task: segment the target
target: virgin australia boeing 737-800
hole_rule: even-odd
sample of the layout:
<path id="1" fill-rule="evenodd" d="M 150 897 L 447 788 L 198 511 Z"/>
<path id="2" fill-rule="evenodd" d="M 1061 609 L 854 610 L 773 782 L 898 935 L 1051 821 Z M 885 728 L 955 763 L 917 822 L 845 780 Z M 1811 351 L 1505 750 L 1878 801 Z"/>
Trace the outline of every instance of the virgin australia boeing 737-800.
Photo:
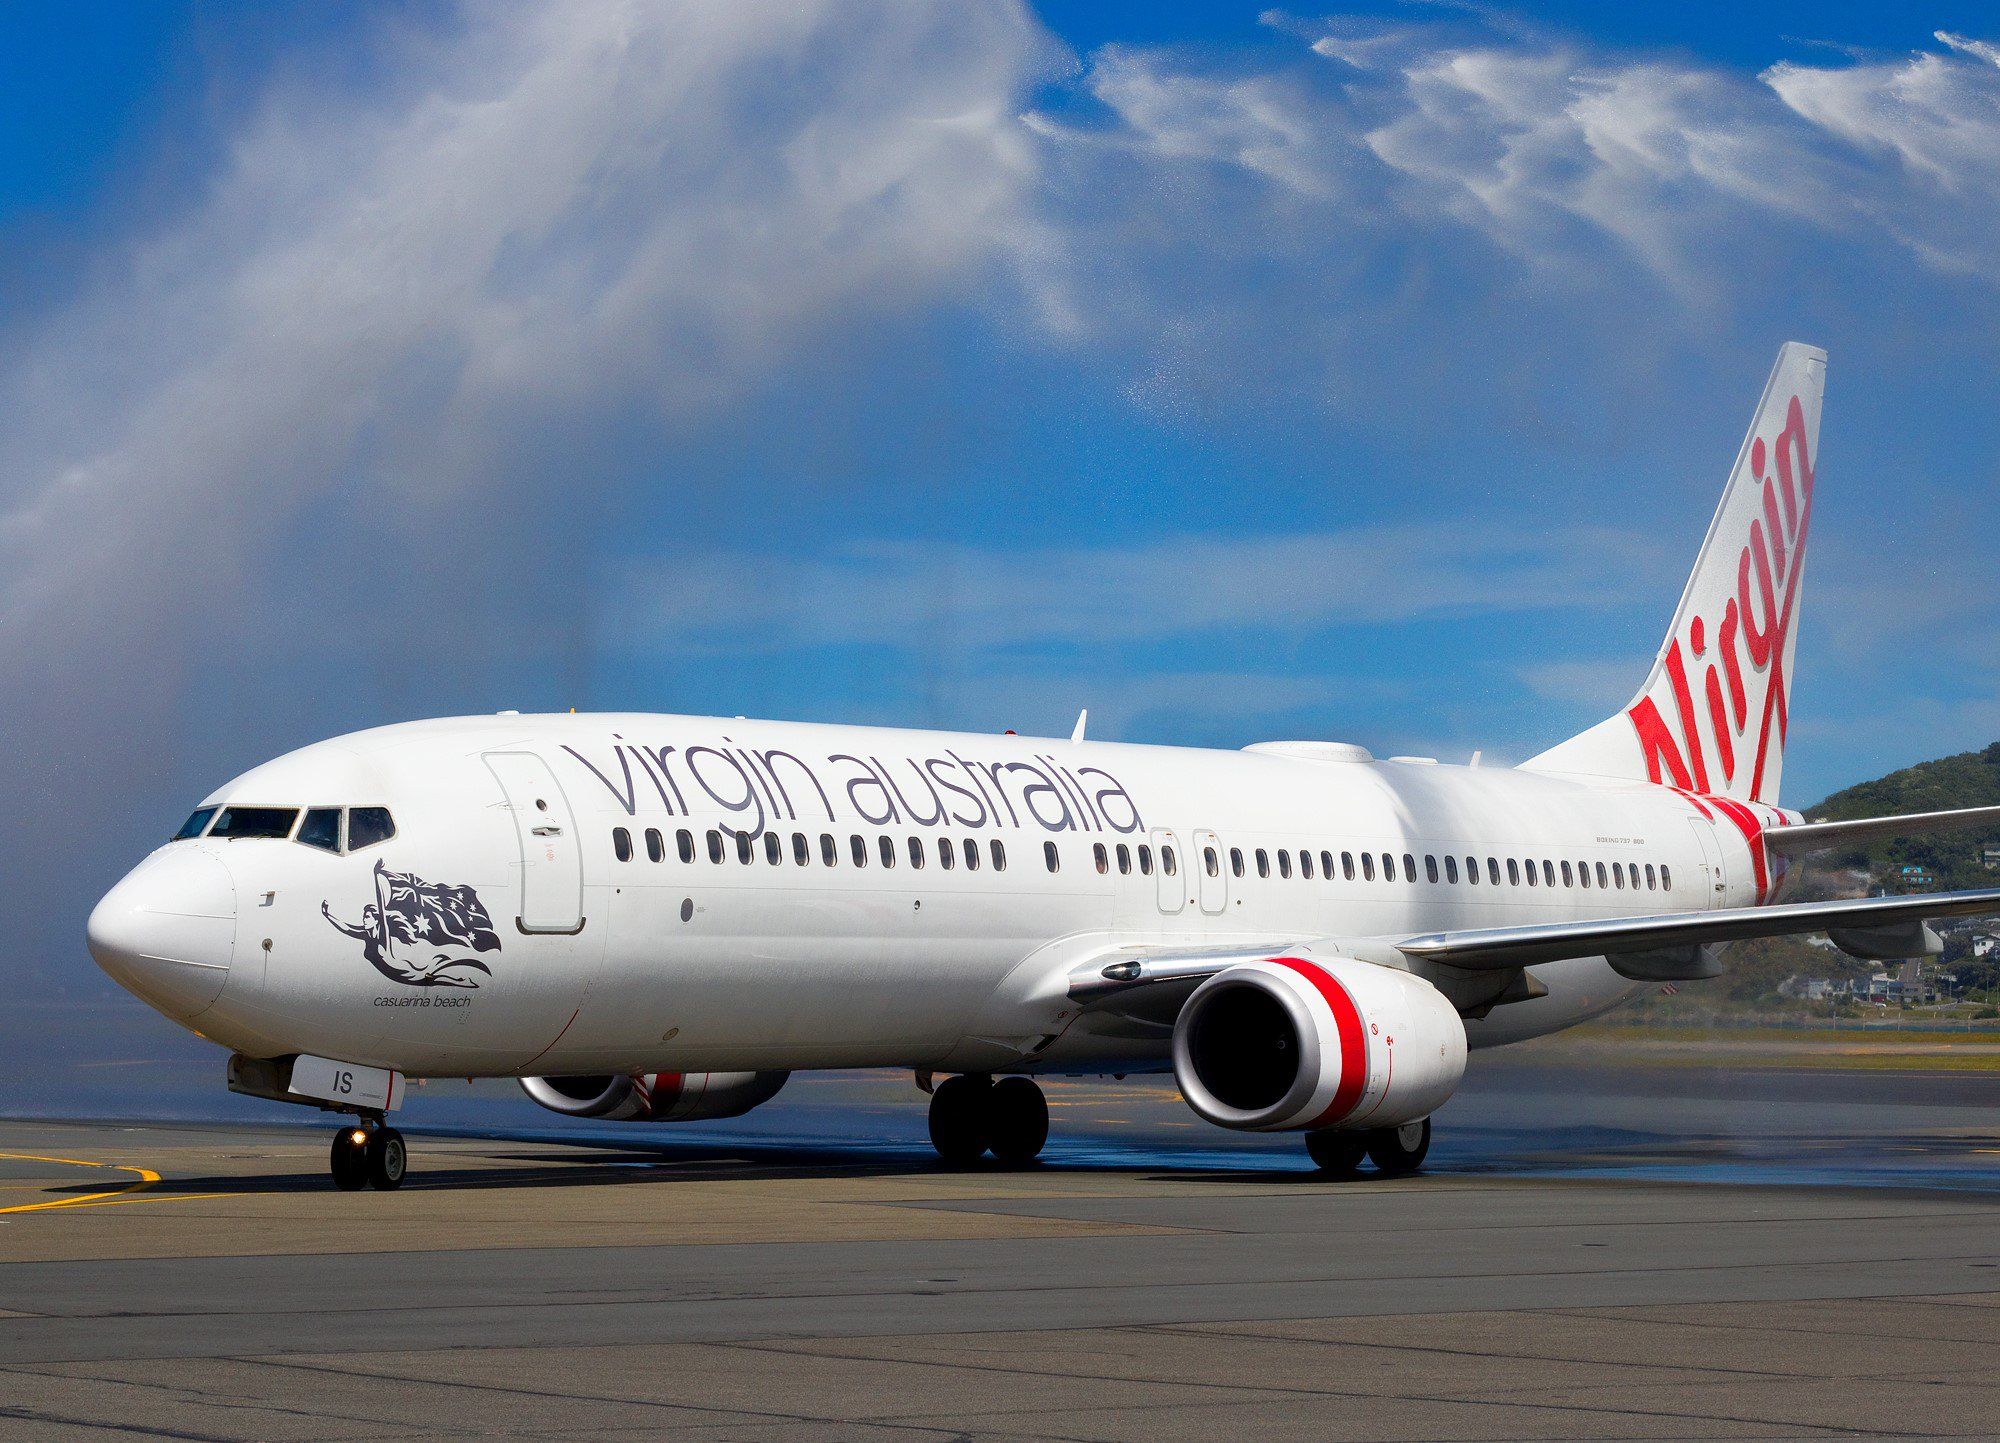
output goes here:
<path id="1" fill-rule="evenodd" d="M 1517 768 L 1451 766 L 1325 741 L 1274 741 L 1231 752 L 1056 740 L 637 714 L 480 716 L 392 725 L 305 747 L 229 781 L 99 903 L 87 924 L 91 953 L 114 978 L 167 1016 L 228 1049 L 231 1089 L 354 1114 L 333 1140 L 332 1175 L 342 1187 L 395 1187 L 406 1166 L 402 1136 L 385 1122 L 412 1076 L 516 1077 L 540 1105 L 574 1116 L 639 1121 L 731 1117 L 764 1102 L 798 1069 L 901 1067 L 930 1088 L 930 1135 L 946 1160 L 1025 1163 L 1042 1149 L 1049 1118 L 1035 1075 L 1171 1070 L 1190 1107 L 1223 1128 L 1303 1131 L 1310 1156 L 1328 1172 L 1415 1169 L 1472 1049 L 1537 1036 L 1595 1016 L 1652 983 L 1717 975 L 1724 944 L 1749 937 L 1823 932 L 1856 957 L 1902 957 L 1937 949 L 1927 918 L 2000 910 L 2000 891 L 1786 903 L 1787 864 L 1803 852 L 1901 831 L 1994 823 L 2000 809 L 1808 825 L 1778 804 L 1804 555 L 1813 511 L 1824 353 L 1783 347 L 1659 655 L 1629 706 Z"/>

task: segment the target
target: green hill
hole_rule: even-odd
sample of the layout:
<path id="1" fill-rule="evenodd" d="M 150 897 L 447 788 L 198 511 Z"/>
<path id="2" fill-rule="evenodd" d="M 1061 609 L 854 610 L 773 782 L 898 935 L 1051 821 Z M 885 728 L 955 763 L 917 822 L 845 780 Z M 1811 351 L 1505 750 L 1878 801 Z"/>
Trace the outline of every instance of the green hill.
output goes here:
<path id="1" fill-rule="evenodd" d="M 1838 820 L 2000 804 L 2000 742 L 1982 749 L 1925 762 L 1837 792 L 1804 812 L 1807 820 Z M 1947 833 L 1934 836 L 1889 839 L 1846 854 L 1832 854 L 1817 860 L 1824 866 L 1868 866 L 1882 876 L 1904 865 L 1922 865 L 1936 872 L 1944 889 L 1994 885 L 1994 877 L 1977 859 L 1983 845 L 2000 844 L 2000 827 L 1984 831 Z"/>

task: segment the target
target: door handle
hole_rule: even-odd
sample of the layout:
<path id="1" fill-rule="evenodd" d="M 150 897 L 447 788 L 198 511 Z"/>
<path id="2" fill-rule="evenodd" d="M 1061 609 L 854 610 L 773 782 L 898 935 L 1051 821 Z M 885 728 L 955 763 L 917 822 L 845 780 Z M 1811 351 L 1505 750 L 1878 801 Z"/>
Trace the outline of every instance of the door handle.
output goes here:
<path id="1" fill-rule="evenodd" d="M 539 837 L 552 837 L 562 835 L 562 830 L 559 826 L 549 825 L 543 825 L 532 828 L 532 835 Z"/>

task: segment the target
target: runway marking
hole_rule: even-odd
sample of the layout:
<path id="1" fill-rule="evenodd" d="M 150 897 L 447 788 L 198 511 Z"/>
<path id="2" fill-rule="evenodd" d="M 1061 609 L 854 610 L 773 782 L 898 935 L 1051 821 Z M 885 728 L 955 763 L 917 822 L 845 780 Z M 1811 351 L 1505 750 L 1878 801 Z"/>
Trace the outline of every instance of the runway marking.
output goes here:
<path id="1" fill-rule="evenodd" d="M 67 1198 L 0 1207 L 0 1215 L 66 1208 L 123 1198 L 149 1187 L 161 1180 L 160 1174 L 142 1167 L 40 1155 L 0 1153 L 0 1160 L 35 1161 L 81 1167 L 107 1168 L 139 1174 L 139 1180 L 114 1189 Z"/>

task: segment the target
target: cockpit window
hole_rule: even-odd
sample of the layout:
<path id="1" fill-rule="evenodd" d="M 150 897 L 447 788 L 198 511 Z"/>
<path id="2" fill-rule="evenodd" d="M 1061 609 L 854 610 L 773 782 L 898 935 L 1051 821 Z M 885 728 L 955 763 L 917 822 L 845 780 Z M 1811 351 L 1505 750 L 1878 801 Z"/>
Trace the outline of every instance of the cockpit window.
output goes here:
<path id="1" fill-rule="evenodd" d="M 299 815 L 297 808 L 229 806 L 222 810 L 210 834 L 214 837 L 231 839 L 260 838 L 282 839 L 289 836 Z"/>
<path id="2" fill-rule="evenodd" d="M 393 838 L 396 834 L 396 829 L 388 810 L 380 807 L 357 807 L 349 810 L 348 823 L 347 850 L 353 852 Z"/>
<path id="3" fill-rule="evenodd" d="M 218 807 L 210 806 L 195 810 L 174 836 L 172 840 L 182 840 L 200 837 L 217 811 Z"/>
<path id="4" fill-rule="evenodd" d="M 340 850 L 340 826 L 341 812 L 339 808 L 314 808 L 307 811 L 295 839 L 305 845 L 336 853 Z"/>

